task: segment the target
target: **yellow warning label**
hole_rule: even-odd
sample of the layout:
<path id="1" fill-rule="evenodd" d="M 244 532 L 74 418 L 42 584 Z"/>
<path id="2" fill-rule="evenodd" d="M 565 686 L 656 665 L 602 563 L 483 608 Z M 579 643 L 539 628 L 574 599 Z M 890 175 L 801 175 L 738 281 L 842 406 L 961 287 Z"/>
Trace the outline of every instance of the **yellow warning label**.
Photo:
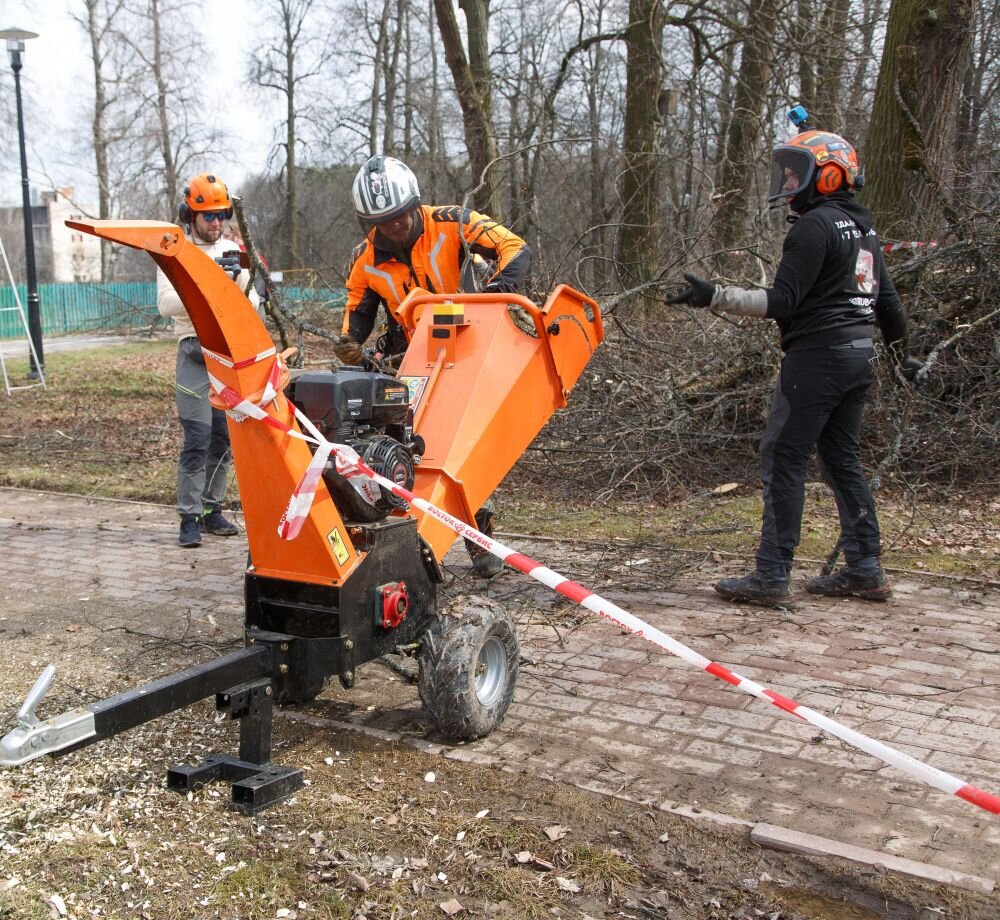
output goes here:
<path id="1" fill-rule="evenodd" d="M 335 528 L 328 534 L 327 538 L 331 545 L 337 562 L 342 565 L 346 563 L 349 557 L 349 552 L 344 542 L 341 534 L 339 528 Z"/>

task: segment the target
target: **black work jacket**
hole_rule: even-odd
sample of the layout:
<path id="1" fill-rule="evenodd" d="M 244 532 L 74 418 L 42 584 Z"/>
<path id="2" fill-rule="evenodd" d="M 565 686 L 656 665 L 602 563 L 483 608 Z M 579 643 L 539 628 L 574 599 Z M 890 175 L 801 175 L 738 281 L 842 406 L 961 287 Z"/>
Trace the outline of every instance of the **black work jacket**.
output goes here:
<path id="1" fill-rule="evenodd" d="M 907 328 L 899 297 L 886 268 L 879 238 L 873 227 L 870 213 L 856 202 L 851 192 L 840 192 L 820 198 L 794 222 L 785 239 L 781 260 L 772 286 L 767 289 L 767 316 L 776 320 L 781 333 L 782 351 L 832 346 L 871 336 L 876 320 L 887 344 L 905 351 Z"/>

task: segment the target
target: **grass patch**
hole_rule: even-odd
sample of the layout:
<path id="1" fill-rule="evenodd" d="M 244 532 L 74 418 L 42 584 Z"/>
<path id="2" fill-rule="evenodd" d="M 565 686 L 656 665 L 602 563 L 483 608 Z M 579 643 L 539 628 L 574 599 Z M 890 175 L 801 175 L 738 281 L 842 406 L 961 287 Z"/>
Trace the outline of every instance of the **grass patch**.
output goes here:
<path id="1" fill-rule="evenodd" d="M 50 355 L 46 363 L 48 389 L 16 391 L 4 406 L 7 425 L 0 437 L 0 485 L 167 504 L 175 503 L 177 466 L 182 437 L 174 403 L 175 341 L 165 339 Z M 763 508 L 758 483 L 744 483 L 720 496 L 705 488 L 659 503 L 620 502 L 597 504 L 583 496 L 557 497 L 537 487 L 523 484 L 516 468 L 501 489 L 499 527 L 502 532 L 534 534 L 581 542 L 642 544 L 676 552 L 732 555 L 750 564 L 757 545 Z M 876 495 L 885 551 L 884 563 L 893 568 L 949 575 L 997 578 L 1000 552 L 1000 502 L 972 494 L 943 502 L 924 495 L 902 495 L 886 491 Z M 822 482 L 808 483 L 798 559 L 825 560 L 836 544 L 839 530 L 832 494 Z M 27 378 L 27 358 L 8 362 L 12 375 Z M 238 488 L 233 476 L 227 494 L 228 504 L 238 503 Z"/>
<path id="2" fill-rule="evenodd" d="M 569 849 L 570 866 L 575 878 L 586 887 L 600 892 L 613 898 L 621 896 L 624 891 L 635 888 L 642 880 L 642 873 L 636 865 L 628 861 L 620 851 L 584 843 L 572 845 Z"/>

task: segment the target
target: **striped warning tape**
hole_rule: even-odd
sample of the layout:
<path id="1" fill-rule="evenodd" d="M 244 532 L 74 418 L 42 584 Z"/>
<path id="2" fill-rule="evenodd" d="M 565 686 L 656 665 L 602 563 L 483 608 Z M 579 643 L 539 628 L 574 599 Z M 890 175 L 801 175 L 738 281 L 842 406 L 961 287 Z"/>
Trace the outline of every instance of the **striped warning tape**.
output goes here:
<path id="1" fill-rule="evenodd" d="M 936 248 L 939 244 L 934 241 L 908 241 L 906 242 L 900 242 L 884 244 L 882 248 L 886 254 L 900 250 L 907 249 L 930 248 Z"/>
<path id="2" fill-rule="evenodd" d="M 424 513 L 439 521 L 461 536 L 479 545 L 509 565 L 622 629 L 648 641 L 749 695 L 762 699 L 929 785 L 995 814 L 1000 814 L 1000 798 L 861 733 L 718 664 L 588 589 L 488 536 L 372 470 L 349 446 L 330 443 L 295 406 L 295 416 L 311 434 L 305 435 L 290 428 L 248 400 L 234 404 L 233 409 L 316 445 L 317 449 L 333 455 L 339 471 L 355 479 L 363 477 L 396 495 Z M 301 506 L 305 501 L 300 495 L 295 514 L 305 517 L 312 500 L 311 495 L 303 513 Z M 308 469 L 300 485 L 310 474 Z"/>

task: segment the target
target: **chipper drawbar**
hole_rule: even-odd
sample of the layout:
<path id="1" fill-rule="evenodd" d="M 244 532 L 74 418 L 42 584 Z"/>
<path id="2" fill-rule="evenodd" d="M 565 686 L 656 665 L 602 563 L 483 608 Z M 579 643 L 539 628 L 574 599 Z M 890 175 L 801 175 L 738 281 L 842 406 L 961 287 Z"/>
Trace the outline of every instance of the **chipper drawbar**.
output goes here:
<path id="1" fill-rule="evenodd" d="M 245 648 L 104 700 L 41 721 L 34 712 L 54 677 L 55 667 L 47 666 L 17 714 L 19 725 L 0 741 L 0 765 L 17 766 L 45 754 L 61 756 L 214 695 L 218 713 L 240 721 L 239 755 L 213 755 L 200 764 L 169 769 L 168 786 L 185 791 L 219 779 L 231 782 L 233 806 L 249 813 L 285 797 L 301 785 L 301 771 L 271 763 L 272 706 L 309 701 L 333 675 L 350 689 L 359 665 L 402 649 L 419 649 L 419 694 L 437 728 L 450 739 L 469 740 L 486 735 L 504 718 L 515 690 L 519 653 L 513 622 L 499 604 L 472 598 L 441 611 L 436 604 L 441 564 L 457 533 L 340 461 L 341 452 L 358 457 L 369 470 L 468 524 L 551 416 L 560 407 L 604 335 L 597 303 L 565 285 L 556 289 L 542 308 L 517 295 L 437 295 L 415 290 L 402 305 L 401 318 L 410 341 L 397 376 L 356 368 L 291 374 L 249 301 L 223 270 L 170 223 L 139 221 L 72 221 L 71 228 L 147 251 L 176 288 L 199 335 L 211 383 L 213 404 L 228 411 L 232 452 L 250 547 L 245 580 Z M 512 321 L 511 306 L 530 318 L 529 331 Z"/>

